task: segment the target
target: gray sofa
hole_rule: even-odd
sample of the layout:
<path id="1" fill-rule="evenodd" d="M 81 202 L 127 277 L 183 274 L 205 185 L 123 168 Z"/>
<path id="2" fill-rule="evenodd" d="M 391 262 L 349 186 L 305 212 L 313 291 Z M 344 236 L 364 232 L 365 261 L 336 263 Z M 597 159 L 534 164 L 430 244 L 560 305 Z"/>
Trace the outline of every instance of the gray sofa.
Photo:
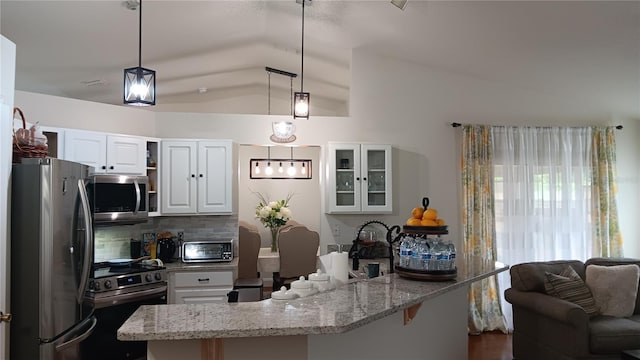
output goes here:
<path id="1" fill-rule="evenodd" d="M 640 265 L 640 259 L 614 258 L 592 258 L 585 263 L 575 260 L 525 263 L 512 266 L 510 270 L 512 287 L 505 291 L 505 298 L 513 307 L 514 332 L 513 337 L 513 355 L 516 360 L 591 359 L 621 359 L 621 351 L 640 348 L 640 295 L 636 299 L 634 314 L 627 318 L 598 315 L 591 317 L 579 306 L 567 301 L 546 294 L 544 286 L 545 271 L 558 274 L 569 265 L 585 280 L 586 265 L 590 264 L 607 266 L 626 264 Z"/>

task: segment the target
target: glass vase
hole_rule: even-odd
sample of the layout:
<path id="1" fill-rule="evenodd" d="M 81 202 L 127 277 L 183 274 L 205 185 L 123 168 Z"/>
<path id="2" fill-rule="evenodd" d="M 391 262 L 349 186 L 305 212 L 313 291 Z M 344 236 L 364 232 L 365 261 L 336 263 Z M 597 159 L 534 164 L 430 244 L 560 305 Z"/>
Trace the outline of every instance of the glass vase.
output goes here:
<path id="1" fill-rule="evenodd" d="M 271 243 L 271 252 L 277 252 L 278 250 L 277 237 L 278 233 L 278 229 L 276 228 L 270 228 L 272 240 Z"/>

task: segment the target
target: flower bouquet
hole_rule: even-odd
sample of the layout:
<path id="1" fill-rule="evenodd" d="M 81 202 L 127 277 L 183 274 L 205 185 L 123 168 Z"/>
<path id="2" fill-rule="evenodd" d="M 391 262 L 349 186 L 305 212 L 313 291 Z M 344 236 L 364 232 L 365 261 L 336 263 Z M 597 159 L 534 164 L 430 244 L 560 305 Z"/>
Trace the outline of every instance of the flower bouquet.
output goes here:
<path id="1" fill-rule="evenodd" d="M 271 249 L 272 253 L 277 251 L 277 236 L 279 228 L 285 225 L 291 217 L 291 212 L 289 208 L 289 201 L 292 197 L 291 193 L 287 195 L 286 199 L 275 201 L 270 201 L 261 194 L 256 192 L 254 194 L 258 197 L 260 201 L 256 208 L 256 218 L 259 219 L 264 226 L 270 229 L 272 237 Z"/>

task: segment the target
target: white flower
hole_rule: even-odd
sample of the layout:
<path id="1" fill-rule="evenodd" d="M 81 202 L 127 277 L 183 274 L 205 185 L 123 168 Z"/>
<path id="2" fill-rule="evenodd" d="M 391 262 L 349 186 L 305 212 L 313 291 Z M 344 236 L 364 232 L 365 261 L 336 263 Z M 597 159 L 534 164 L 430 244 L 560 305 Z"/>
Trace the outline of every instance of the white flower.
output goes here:
<path id="1" fill-rule="evenodd" d="M 265 206 L 260 209 L 259 214 L 261 218 L 265 218 L 269 217 L 272 211 L 272 208 L 269 206 Z"/>
<path id="2" fill-rule="evenodd" d="M 267 206 L 271 208 L 272 209 L 273 209 L 277 208 L 278 204 L 278 202 L 274 201 L 270 201 Z"/>
<path id="3" fill-rule="evenodd" d="M 280 210 L 280 212 L 282 216 L 283 219 L 288 220 L 290 219 L 292 214 L 290 209 L 287 207 L 282 207 Z"/>

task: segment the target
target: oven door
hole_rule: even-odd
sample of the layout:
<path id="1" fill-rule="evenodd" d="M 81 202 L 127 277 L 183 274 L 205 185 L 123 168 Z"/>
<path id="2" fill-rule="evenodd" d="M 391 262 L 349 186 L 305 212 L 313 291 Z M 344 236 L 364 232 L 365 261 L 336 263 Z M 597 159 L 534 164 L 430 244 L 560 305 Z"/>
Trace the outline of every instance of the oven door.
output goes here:
<path id="1" fill-rule="evenodd" d="M 135 287 L 147 289 L 122 289 L 127 290 L 114 295 L 94 298 L 96 309 L 94 313 L 97 320 L 97 324 L 91 336 L 81 343 L 82 359 L 108 360 L 119 359 L 146 359 L 147 346 L 145 341 L 121 341 L 117 339 L 117 331 L 128 318 L 142 305 L 150 305 L 167 304 L 167 288 L 166 284 Z"/>

